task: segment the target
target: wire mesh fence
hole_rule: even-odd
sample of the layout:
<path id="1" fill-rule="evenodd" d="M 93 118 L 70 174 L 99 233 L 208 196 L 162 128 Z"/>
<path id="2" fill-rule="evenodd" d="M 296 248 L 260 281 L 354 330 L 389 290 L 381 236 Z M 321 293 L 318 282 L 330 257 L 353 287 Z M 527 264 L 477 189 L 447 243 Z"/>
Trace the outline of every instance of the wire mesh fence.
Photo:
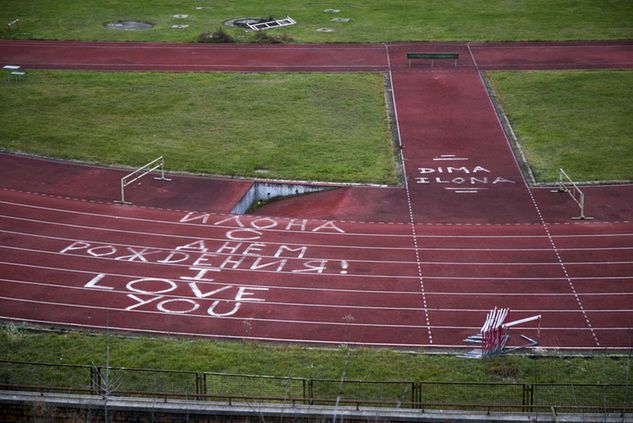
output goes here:
<path id="1" fill-rule="evenodd" d="M 627 384 L 542 384 L 454 382 L 376 381 L 361 381 L 318 379 L 147 369 L 137 369 L 96 366 L 50 364 L 8 361 L 0 361 L 0 389 L 92 393 L 98 395 L 140 396 L 162 398 L 171 397 L 232 402 L 246 401 L 264 403 L 276 402 L 314 404 L 402 408 L 471 410 L 481 408 L 494 409 L 500 411 L 536 411 L 553 408 L 573 412 L 607 412 L 632 413 L 631 392 Z"/>
<path id="2" fill-rule="evenodd" d="M 272 401 L 282 402 L 303 401 L 306 399 L 307 380 L 302 378 L 280 377 L 253 375 L 240 375 L 232 374 L 212 373 L 204 372 L 203 379 L 204 394 L 211 396 L 222 397 L 265 399 Z"/>
<path id="3" fill-rule="evenodd" d="M 336 380 L 313 379 L 309 381 L 309 386 L 310 402 L 317 403 L 329 404 L 338 402 L 339 404 L 346 405 L 363 404 L 381 406 L 387 406 L 396 408 L 405 407 L 413 407 L 416 401 L 416 383 L 410 382 L 343 381 Z"/>
<path id="4" fill-rule="evenodd" d="M 493 407 L 501 409 L 523 409 L 528 401 L 525 395 L 526 385 L 515 383 L 487 383 L 465 382 L 421 382 L 419 400 L 423 408 L 454 409 L 458 409 L 465 404 L 475 408 L 479 407 L 486 408 Z"/>

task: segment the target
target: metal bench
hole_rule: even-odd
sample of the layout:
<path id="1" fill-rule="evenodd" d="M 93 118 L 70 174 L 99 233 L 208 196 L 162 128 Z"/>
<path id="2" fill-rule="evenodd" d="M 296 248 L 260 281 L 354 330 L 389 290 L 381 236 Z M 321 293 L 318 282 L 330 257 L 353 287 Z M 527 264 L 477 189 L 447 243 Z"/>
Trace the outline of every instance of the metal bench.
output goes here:
<path id="1" fill-rule="evenodd" d="M 457 62 L 459 58 L 459 54 L 454 52 L 436 52 L 432 53 L 420 52 L 408 52 L 407 54 L 408 64 L 411 68 L 411 60 L 418 59 L 431 60 L 431 67 L 433 67 L 435 60 L 453 60 L 454 67 L 457 67 Z"/>

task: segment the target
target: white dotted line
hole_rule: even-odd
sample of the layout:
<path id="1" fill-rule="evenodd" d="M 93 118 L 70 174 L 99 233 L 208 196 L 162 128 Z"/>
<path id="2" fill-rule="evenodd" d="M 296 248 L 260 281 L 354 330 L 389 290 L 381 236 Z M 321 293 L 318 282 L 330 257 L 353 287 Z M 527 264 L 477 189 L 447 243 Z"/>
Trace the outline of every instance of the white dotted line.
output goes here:
<path id="1" fill-rule="evenodd" d="M 594 330 L 584 307 L 577 292 L 570 276 L 556 246 L 546 223 L 545 222 L 539 207 L 530 189 L 528 191 L 529 195 L 538 215 L 544 229 L 566 279 L 583 316 L 595 342 L 597 347 L 601 347 L 601 345 Z"/>
<path id="2" fill-rule="evenodd" d="M 457 222 L 453 223 L 447 222 L 417 222 L 416 225 L 421 226 L 463 226 L 467 227 L 480 226 L 528 226 L 537 224 L 542 226 L 543 222 L 537 223 L 530 222 L 518 223 L 479 223 Z M 96 204 L 111 205 L 115 203 L 105 201 L 85 199 L 81 198 L 42 193 L 27 191 L 4 187 L 1 187 L 3 191 L 13 192 L 44 197 L 55 198 Z M 549 225 L 592 225 L 608 223 L 615 224 L 628 224 L 632 222 L 628 220 L 601 221 L 603 220 L 593 220 L 566 222 L 550 222 Z M 378 221 L 348 220 L 337 220 L 337 222 L 354 224 L 401 225 L 410 225 L 412 222 Z M 192 212 L 192 210 L 186 210 L 133 204 L 131 207 L 153 210 L 184 213 Z M 223 213 L 208 211 L 203 211 L 195 210 L 195 212 L 205 213 L 217 216 L 226 216 L 228 213 Z M 310 219 L 316 221 L 321 221 L 326 222 L 326 219 Z M 278 216 L 267 216 L 271 218 L 281 218 Z"/>
<path id="3" fill-rule="evenodd" d="M 433 344 L 433 340 L 429 315 L 428 308 L 427 298 L 424 285 L 424 279 L 421 264 L 421 260 L 417 238 L 417 234 L 415 226 L 410 192 L 407 187 L 406 194 L 412 235 L 417 266 L 418 275 L 421 291 L 423 307 L 424 311 L 430 345 Z"/>

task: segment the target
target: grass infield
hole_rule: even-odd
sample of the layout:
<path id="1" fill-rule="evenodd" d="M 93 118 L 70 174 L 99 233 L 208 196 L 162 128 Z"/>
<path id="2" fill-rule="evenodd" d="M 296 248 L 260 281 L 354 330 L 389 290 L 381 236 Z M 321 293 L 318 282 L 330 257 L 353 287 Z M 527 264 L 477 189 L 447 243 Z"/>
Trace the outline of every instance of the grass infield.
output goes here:
<path id="1" fill-rule="evenodd" d="M 536 72 L 488 72 L 489 76 L 525 152 L 538 182 L 553 182 L 557 180 L 559 168 L 563 168 L 575 181 L 633 180 L 633 102 L 633 71 L 540 71 Z"/>
<path id="2" fill-rule="evenodd" d="M 160 155 L 165 155 L 167 170 L 235 176 L 324 181 L 365 182 L 394 184 L 398 182 L 385 102 L 383 76 L 379 74 L 315 73 L 306 74 L 130 73 L 47 71 L 30 71 L 26 83 L 5 85 L 0 92 L 0 112 L 4 122 L 0 129 L 0 146 L 6 149 L 62 158 L 113 164 L 139 166 Z"/>
<path id="3" fill-rule="evenodd" d="M 215 31 L 226 20 L 244 17 L 269 17 L 282 18 L 288 15 L 297 21 L 297 25 L 272 31 L 270 33 L 286 33 L 297 42 L 367 42 L 463 40 L 467 41 L 627 39 L 633 38 L 633 3 L 629 0 L 468 0 L 421 0 L 369 0 L 345 2 L 306 2 L 302 0 L 286 0 L 282 2 L 263 2 L 259 0 L 226 1 L 222 2 L 139 0 L 94 0 L 70 1 L 48 0 L 3 0 L 0 4 L 1 36 L 7 38 L 96 40 L 170 41 L 191 42 L 202 32 Z M 140 31 L 115 31 L 104 28 L 103 23 L 117 20 L 136 20 L 154 23 L 154 28 Z M 7 32 L 5 25 L 18 17 L 21 21 L 20 32 Z M 229 31 L 244 41 L 249 39 L 242 29 Z M 329 28 L 335 31 L 330 33 L 316 32 L 317 28 Z M 332 18 L 349 18 L 350 22 L 333 22 Z M 171 29 L 172 25 L 189 25 L 182 29 Z M 339 9 L 339 13 L 325 13 L 330 8 Z"/>
<path id="4" fill-rule="evenodd" d="M 409 353 L 387 349 L 353 348 L 340 347 L 327 349 L 285 345 L 273 345 L 245 342 L 233 342 L 165 337 L 157 338 L 120 336 L 77 332 L 61 333 L 34 332 L 16 324 L 6 323 L 0 329 L 0 359 L 62 364 L 105 365 L 106 339 L 110 349 L 110 365 L 114 367 L 143 368 L 267 375 L 289 377 L 339 379 L 345 370 L 345 380 L 459 381 L 541 383 L 601 383 L 624 384 L 633 382 L 630 357 L 606 356 L 563 358 L 555 356 L 531 357 L 515 355 L 482 360 L 461 359 L 455 356 Z"/>

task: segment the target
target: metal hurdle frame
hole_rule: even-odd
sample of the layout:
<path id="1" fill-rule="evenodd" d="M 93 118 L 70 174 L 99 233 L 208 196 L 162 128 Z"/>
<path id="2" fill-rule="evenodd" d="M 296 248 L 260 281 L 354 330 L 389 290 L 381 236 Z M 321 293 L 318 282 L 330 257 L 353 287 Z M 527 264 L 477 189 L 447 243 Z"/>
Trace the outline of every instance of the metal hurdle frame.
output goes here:
<path id="1" fill-rule="evenodd" d="M 125 176 L 120 181 L 120 186 L 121 200 L 114 200 L 115 203 L 126 204 L 133 204 L 130 202 L 125 200 L 125 187 L 133 183 L 148 174 L 157 169 L 160 169 L 161 177 L 154 177 L 155 180 L 171 181 L 171 179 L 165 177 L 164 168 L 164 157 L 160 156 L 154 160 Z"/>
<path id="2" fill-rule="evenodd" d="M 580 216 L 572 217 L 572 219 L 577 220 L 591 220 L 594 218 L 585 215 L 585 198 L 584 193 L 580 190 L 576 184 L 562 168 L 559 168 L 559 174 L 558 189 L 551 191 L 554 192 L 567 192 L 580 208 Z M 572 188 L 571 191 L 568 187 L 569 184 Z M 567 184 L 565 180 L 569 181 Z"/>
<path id="3" fill-rule="evenodd" d="M 18 18 L 6 24 L 7 30 L 9 32 L 11 32 L 11 29 L 14 25 L 15 27 L 17 32 L 18 31 L 20 30 L 20 19 Z"/>

